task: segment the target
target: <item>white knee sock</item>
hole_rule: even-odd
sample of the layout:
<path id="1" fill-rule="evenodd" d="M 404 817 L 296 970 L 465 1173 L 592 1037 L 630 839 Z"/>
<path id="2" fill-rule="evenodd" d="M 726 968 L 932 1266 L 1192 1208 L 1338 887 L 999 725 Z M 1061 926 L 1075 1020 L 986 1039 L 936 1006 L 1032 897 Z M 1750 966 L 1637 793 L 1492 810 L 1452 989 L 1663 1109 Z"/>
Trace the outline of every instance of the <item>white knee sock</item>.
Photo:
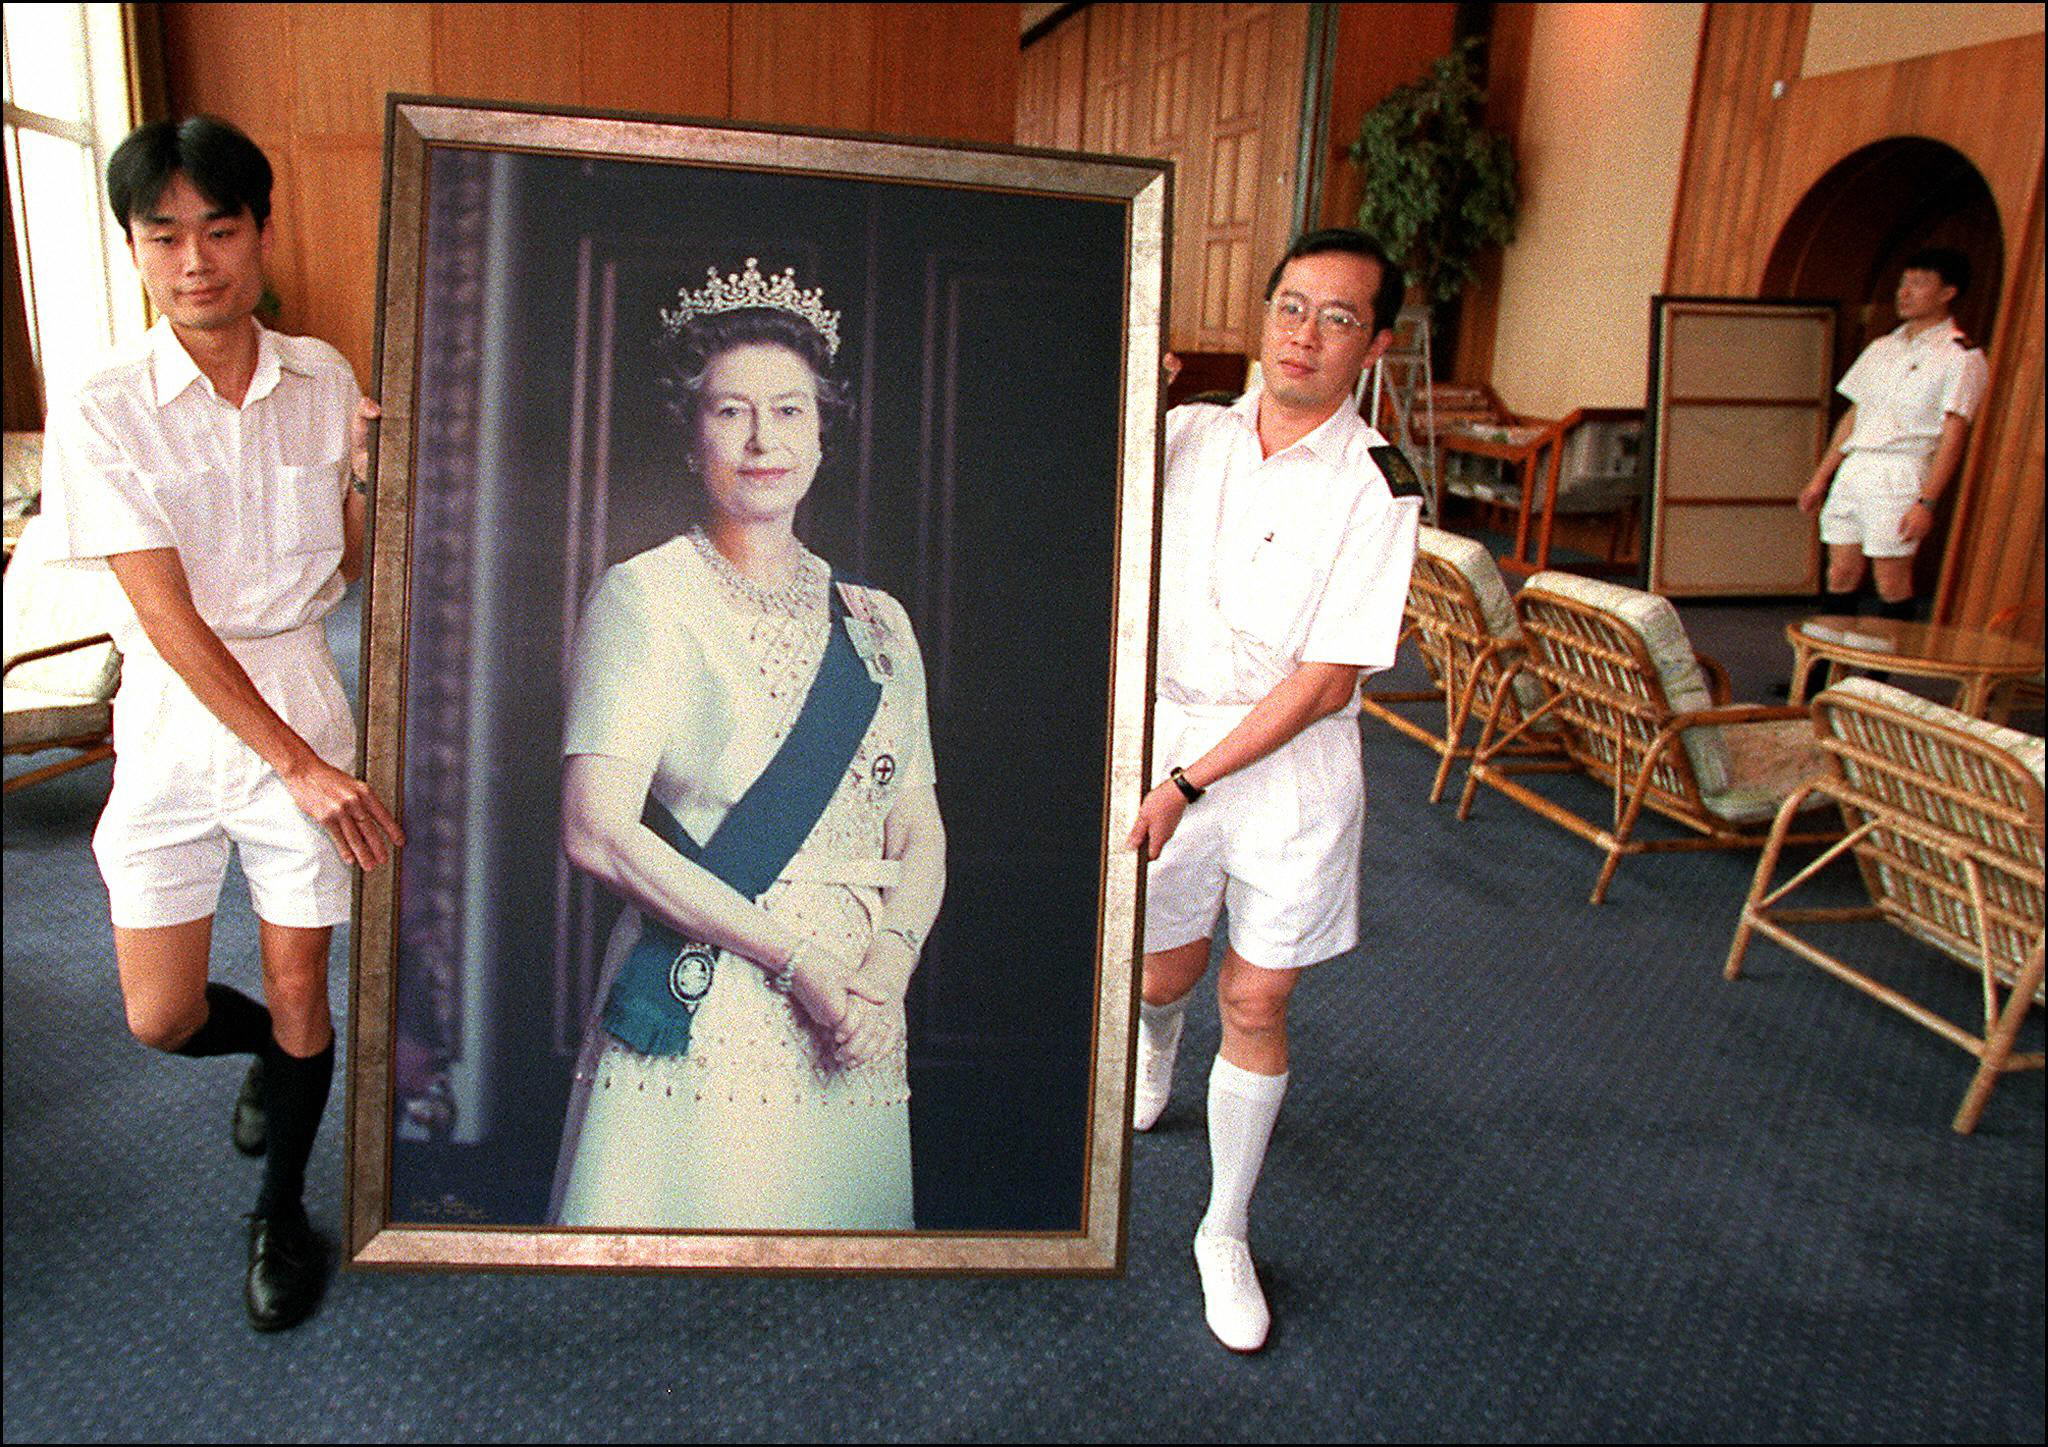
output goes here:
<path id="1" fill-rule="evenodd" d="M 1212 1160 L 1212 1192 L 1208 1208 L 1197 1233 L 1248 1239 L 1248 1207 L 1287 1084 L 1288 1074 L 1262 1075 L 1237 1067 L 1218 1055 L 1211 1069 L 1208 1099 L 1210 1149 Z"/>
<path id="2" fill-rule="evenodd" d="M 1177 1048 L 1181 1029 L 1190 996 L 1184 995 L 1181 999 L 1161 1005 L 1154 1005 L 1141 999 L 1139 1003 L 1139 1027 L 1141 1044 L 1153 1050 L 1171 1050 Z"/>

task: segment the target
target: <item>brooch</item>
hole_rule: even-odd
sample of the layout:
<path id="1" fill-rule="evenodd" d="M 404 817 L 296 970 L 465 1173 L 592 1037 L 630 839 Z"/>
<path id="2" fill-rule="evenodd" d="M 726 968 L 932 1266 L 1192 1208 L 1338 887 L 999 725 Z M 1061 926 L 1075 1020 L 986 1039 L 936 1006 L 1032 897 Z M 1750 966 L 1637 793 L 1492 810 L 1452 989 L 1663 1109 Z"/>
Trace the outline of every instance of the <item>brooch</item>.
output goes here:
<path id="1" fill-rule="evenodd" d="M 709 945 L 691 942 L 678 952 L 670 967 L 668 983 L 670 992 L 692 1015 L 707 995 L 712 985 L 715 972 L 715 952 Z"/>

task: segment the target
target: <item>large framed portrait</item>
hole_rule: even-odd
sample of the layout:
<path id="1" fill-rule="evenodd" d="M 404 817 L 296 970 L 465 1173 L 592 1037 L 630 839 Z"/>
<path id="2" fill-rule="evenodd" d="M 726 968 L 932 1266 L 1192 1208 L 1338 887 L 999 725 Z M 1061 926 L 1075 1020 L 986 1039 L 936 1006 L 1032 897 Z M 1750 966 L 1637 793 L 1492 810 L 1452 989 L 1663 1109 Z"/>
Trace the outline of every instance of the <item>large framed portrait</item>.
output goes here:
<path id="1" fill-rule="evenodd" d="M 1121 1270 L 1142 864 L 1124 845 L 1145 781 L 1169 185 L 1167 163 L 393 97 L 389 105 L 377 381 L 382 406 L 364 623 L 366 777 L 399 811 L 408 841 L 393 865 L 363 879 L 353 938 L 346 1255 L 366 1267 L 990 1271 L 1109 1274 Z"/>

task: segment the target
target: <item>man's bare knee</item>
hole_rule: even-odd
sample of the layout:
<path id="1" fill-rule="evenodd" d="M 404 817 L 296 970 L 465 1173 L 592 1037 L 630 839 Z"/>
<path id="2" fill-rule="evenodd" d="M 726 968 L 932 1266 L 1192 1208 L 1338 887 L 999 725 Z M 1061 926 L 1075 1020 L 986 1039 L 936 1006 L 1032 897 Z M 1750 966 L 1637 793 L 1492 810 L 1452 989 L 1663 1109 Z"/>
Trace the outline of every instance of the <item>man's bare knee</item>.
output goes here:
<path id="1" fill-rule="evenodd" d="M 1224 986 L 1219 993 L 1219 1006 L 1224 1024 L 1234 1033 L 1250 1037 L 1269 1037 L 1285 1034 L 1289 996 L 1285 993 L 1236 984 Z"/>
<path id="2" fill-rule="evenodd" d="M 1174 949 L 1146 954 L 1143 959 L 1141 990 L 1144 1001 L 1153 1006 L 1167 1005 L 1185 997 L 1206 971 L 1211 944 L 1210 939 L 1205 938 Z"/>
<path id="3" fill-rule="evenodd" d="M 138 1042 L 155 1050 L 171 1052 L 188 1042 L 206 1022 L 208 1009 L 202 996 L 194 1001 L 157 999 L 147 1000 L 130 999 L 125 1002 L 126 1020 L 131 1033 Z"/>

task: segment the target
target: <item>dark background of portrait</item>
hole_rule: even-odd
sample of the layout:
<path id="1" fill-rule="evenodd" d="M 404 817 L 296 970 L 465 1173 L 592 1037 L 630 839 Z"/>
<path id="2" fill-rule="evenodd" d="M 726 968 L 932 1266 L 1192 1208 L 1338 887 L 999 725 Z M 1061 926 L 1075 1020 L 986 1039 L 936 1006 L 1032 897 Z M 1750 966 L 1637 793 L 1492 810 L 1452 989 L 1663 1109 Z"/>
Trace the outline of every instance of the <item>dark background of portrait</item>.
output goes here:
<path id="1" fill-rule="evenodd" d="M 390 1219 L 522 1225 L 544 1221 L 574 1051 L 617 901 L 566 865 L 558 846 L 562 680 L 578 607 L 602 570 L 683 530 L 680 438 L 657 387 L 651 344 L 677 291 L 758 258 L 764 275 L 789 267 L 842 315 L 837 371 L 854 385 L 852 420 L 832 437 L 798 534 L 843 573 L 888 590 L 907 607 L 926 660 L 941 809 L 949 836 L 947 897 L 909 997 L 915 1215 L 919 1228 L 1078 1230 L 1087 1144 L 1113 611 L 1126 217 L 1115 203 L 857 179 L 439 148 L 430 153 L 405 674 L 404 811 L 410 837 L 399 879 L 399 1091 Z"/>

